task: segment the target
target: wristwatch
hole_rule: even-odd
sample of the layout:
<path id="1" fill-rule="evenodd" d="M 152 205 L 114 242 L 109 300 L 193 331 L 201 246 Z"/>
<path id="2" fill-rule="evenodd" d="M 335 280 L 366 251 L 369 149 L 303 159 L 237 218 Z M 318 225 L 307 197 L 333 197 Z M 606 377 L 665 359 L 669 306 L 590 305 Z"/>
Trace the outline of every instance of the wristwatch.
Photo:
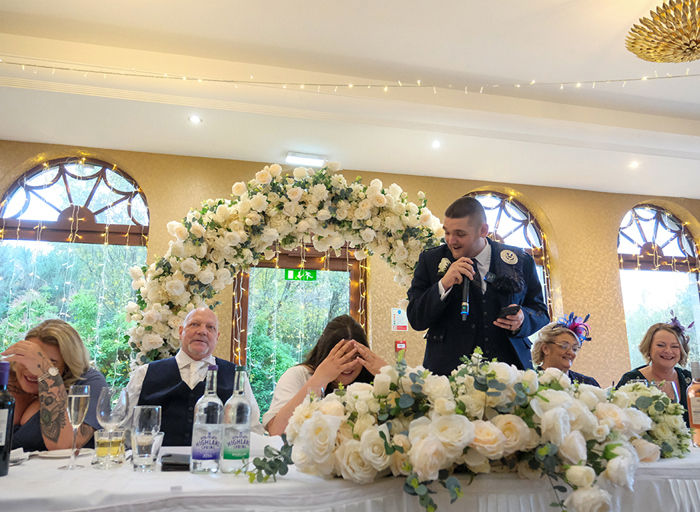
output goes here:
<path id="1" fill-rule="evenodd" d="M 53 366 L 52 366 L 48 368 L 48 369 L 43 375 L 38 378 L 38 381 L 42 381 L 50 377 L 55 377 L 59 375 L 59 371 L 57 367 Z"/>

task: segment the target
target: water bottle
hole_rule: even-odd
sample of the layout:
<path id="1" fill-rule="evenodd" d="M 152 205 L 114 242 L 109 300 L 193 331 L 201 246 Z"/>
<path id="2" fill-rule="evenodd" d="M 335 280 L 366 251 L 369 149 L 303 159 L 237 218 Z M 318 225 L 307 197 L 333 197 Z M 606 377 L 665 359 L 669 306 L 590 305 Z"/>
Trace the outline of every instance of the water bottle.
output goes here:
<path id="1" fill-rule="evenodd" d="M 226 403 L 224 411 L 224 443 L 222 457 L 220 463 L 221 472 L 231 473 L 242 466 L 242 459 L 249 459 L 250 447 L 251 405 L 245 394 L 246 371 L 239 366 L 235 373 L 233 394 Z"/>
<path id="2" fill-rule="evenodd" d="M 219 469 L 219 460 L 221 452 L 222 430 L 223 404 L 216 393 L 218 365 L 210 365 L 207 372 L 205 393 L 197 402 L 195 409 L 192 439 L 192 451 L 190 469 L 192 473 L 216 473 Z"/>

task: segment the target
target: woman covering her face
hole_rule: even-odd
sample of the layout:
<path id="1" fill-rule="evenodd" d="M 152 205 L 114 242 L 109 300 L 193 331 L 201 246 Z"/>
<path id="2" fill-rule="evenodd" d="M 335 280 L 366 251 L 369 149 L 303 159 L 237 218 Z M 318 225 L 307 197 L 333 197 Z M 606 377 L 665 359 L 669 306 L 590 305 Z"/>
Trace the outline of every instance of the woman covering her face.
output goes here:
<path id="1" fill-rule="evenodd" d="M 361 325 L 349 315 L 341 315 L 328 323 L 316 344 L 304 362 L 287 370 L 277 383 L 270 408 L 263 416 L 263 427 L 272 435 L 279 435 L 284 432 L 295 408 L 302 403 L 309 391 L 313 391 L 317 397 L 336 389 L 339 384 L 346 386 L 356 381 L 363 382 L 371 382 L 373 378 L 386 363 L 369 349 L 365 332 Z"/>
<path id="2" fill-rule="evenodd" d="M 29 331 L 23 340 L 12 345 L 1 354 L 11 363 L 10 382 L 8 388 L 16 401 L 14 421 L 13 448 L 22 448 L 26 451 L 71 449 L 73 430 L 67 414 L 67 389 L 74 384 L 90 384 L 90 403 L 86 417 L 78 432 L 77 446 L 93 445 L 93 431 L 100 428 L 96 418 L 96 407 L 101 388 L 107 385 L 104 376 L 97 370 L 90 368 L 88 351 L 76 330 L 62 320 L 52 319 L 43 322 Z"/>
<path id="3" fill-rule="evenodd" d="M 546 326 L 539 331 L 537 340 L 532 347 L 532 355 L 533 363 L 541 370 L 553 367 L 558 369 L 569 376 L 572 381 L 601 387 L 594 378 L 572 371 L 571 368 L 584 341 L 588 339 L 589 327 L 587 323 L 588 316 L 584 319 L 575 316 L 573 311 L 568 318 L 560 318 L 556 323 L 552 323 Z"/>

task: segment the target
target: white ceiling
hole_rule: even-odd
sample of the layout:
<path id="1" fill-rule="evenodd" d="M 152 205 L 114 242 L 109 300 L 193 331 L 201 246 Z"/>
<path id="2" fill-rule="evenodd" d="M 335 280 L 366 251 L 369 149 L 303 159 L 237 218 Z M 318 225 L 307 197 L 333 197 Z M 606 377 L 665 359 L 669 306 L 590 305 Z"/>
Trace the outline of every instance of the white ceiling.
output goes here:
<path id="1" fill-rule="evenodd" d="M 496 1 L 420 0 L 259 0 L 255 1 L 119 0 L 98 3 L 90 0 L 0 1 L 0 139 L 16 140 L 281 163 L 287 151 L 319 153 L 354 169 L 656 195 L 700 198 L 700 61 L 684 64 L 655 64 L 638 59 L 623 46 L 628 29 L 662 1 L 634 0 L 500 0 Z M 194 112 L 205 120 L 195 127 L 186 120 Z M 252 80 L 258 85 L 232 84 Z"/>

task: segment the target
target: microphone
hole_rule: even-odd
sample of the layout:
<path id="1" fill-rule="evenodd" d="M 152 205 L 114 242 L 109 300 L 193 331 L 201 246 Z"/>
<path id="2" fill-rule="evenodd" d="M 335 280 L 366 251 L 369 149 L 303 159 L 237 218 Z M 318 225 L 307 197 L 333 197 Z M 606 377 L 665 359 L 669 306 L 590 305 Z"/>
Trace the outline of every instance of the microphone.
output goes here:
<path id="1" fill-rule="evenodd" d="M 461 313 L 462 321 L 466 321 L 469 313 L 469 281 L 465 275 L 463 281 L 462 300 Z"/>

